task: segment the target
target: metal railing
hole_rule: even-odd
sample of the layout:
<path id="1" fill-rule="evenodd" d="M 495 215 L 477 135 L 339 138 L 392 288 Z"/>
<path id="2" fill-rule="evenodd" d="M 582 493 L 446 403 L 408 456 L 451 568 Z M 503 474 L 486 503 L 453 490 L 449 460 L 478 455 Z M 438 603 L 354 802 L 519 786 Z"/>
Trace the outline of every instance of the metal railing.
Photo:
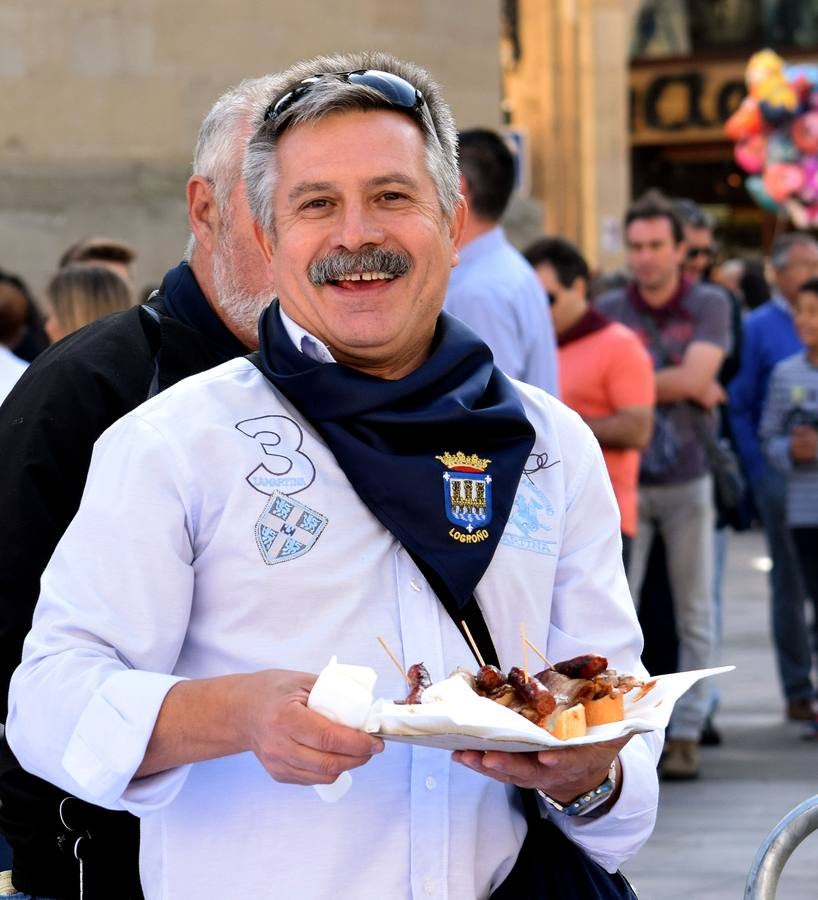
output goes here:
<path id="1" fill-rule="evenodd" d="M 791 810 L 769 833 L 757 852 L 748 877 L 744 896 L 745 900 L 774 900 L 781 872 L 792 854 L 802 841 L 818 829 L 818 793 Z"/>

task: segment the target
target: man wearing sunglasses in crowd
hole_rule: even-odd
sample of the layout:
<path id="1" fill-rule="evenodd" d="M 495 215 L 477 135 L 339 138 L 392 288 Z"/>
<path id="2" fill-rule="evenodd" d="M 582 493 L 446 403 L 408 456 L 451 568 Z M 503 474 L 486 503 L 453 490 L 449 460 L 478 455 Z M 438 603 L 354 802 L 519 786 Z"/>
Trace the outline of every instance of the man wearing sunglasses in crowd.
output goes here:
<path id="1" fill-rule="evenodd" d="M 716 249 L 714 244 L 713 223 L 694 202 L 686 199 L 675 200 L 673 206 L 683 225 L 686 250 L 683 266 L 684 274 L 694 282 L 708 280 L 709 272 L 714 262 Z"/>
<path id="2" fill-rule="evenodd" d="M 647 839 L 656 816 L 659 733 L 539 753 L 444 751 L 395 742 L 331 721 L 306 706 L 309 692 L 330 656 L 376 669 L 379 696 L 403 698 L 407 686 L 375 642 L 382 635 L 407 668 L 423 660 L 435 681 L 474 661 L 459 622 L 469 620 L 484 655 L 510 667 L 521 662 L 520 628 L 554 660 L 600 652 L 618 670 L 642 676 L 641 639 L 621 562 L 617 510 L 597 442 L 579 417 L 541 390 L 507 379 L 473 331 L 441 310 L 463 220 L 452 116 L 426 71 L 381 54 L 353 54 L 298 63 L 281 76 L 282 90 L 247 148 L 245 178 L 260 246 L 279 296 L 259 322 L 260 351 L 170 388 L 111 427 L 99 442 L 80 510 L 46 571 L 37 615 L 11 689 L 8 738 L 26 766 L 90 800 L 142 816 L 142 884 L 147 899 L 207 896 L 328 898 L 441 897 L 453 900 L 522 895 L 513 886 L 501 895 L 529 834 L 547 826 L 551 839 L 531 851 L 540 860 L 563 840 L 548 877 L 579 847 L 584 873 L 611 873 Z M 307 786 L 328 784 L 354 769 L 349 793 L 332 805 Z"/>

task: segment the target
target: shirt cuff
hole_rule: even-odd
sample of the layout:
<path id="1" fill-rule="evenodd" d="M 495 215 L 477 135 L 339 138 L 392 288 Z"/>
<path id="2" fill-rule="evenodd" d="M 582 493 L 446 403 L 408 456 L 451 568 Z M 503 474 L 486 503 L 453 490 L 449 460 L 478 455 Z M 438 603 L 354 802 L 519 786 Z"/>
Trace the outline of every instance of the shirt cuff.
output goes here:
<path id="1" fill-rule="evenodd" d="M 83 796 L 107 808 L 123 808 L 138 815 L 148 813 L 171 802 L 184 782 L 190 766 L 184 766 L 134 781 L 134 774 L 143 760 L 160 709 L 169 690 L 184 678 L 129 669 L 109 676 L 96 691 L 80 717 L 66 748 L 62 761 L 63 768 L 83 790 Z"/>
<path id="2" fill-rule="evenodd" d="M 612 874 L 640 849 L 652 833 L 655 824 L 659 789 L 656 767 L 662 744 L 663 732 L 652 732 L 635 736 L 619 754 L 622 778 L 622 786 L 618 799 L 608 812 L 597 818 L 570 816 L 548 809 L 548 816 L 569 838 L 586 851 L 591 858 Z"/>

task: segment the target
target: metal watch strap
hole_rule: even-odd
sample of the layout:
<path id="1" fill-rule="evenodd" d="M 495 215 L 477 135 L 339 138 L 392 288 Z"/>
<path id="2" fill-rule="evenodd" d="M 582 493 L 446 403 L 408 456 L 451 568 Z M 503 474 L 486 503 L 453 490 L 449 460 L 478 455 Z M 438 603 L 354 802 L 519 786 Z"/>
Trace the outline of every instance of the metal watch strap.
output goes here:
<path id="1" fill-rule="evenodd" d="M 616 758 L 609 768 L 606 778 L 595 788 L 581 794 L 569 802 L 564 804 L 551 797 L 541 790 L 537 790 L 537 795 L 551 808 L 568 816 L 585 816 L 604 804 L 612 795 L 616 787 Z"/>

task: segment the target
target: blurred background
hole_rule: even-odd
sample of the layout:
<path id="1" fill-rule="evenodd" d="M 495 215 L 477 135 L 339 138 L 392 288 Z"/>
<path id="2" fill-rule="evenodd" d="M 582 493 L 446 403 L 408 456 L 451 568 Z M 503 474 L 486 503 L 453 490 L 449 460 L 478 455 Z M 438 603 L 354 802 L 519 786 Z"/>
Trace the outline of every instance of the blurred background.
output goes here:
<path id="1" fill-rule="evenodd" d="M 185 187 L 199 124 L 218 96 L 245 78 L 257 77 L 318 54 L 365 49 L 382 50 L 425 66 L 441 84 L 460 128 L 500 129 L 517 151 L 517 189 L 503 224 L 518 249 L 547 234 L 573 242 L 591 269 L 550 290 L 554 299 L 577 281 L 601 291 L 626 285 L 622 216 L 632 200 L 654 187 L 694 209 L 685 224 L 706 243 L 687 247 L 685 277 L 715 281 L 732 292 L 731 371 L 722 370 L 725 385 L 743 363 L 751 374 L 802 347 L 788 318 L 786 335 L 758 324 L 776 354 L 748 353 L 739 361 L 743 314 L 761 304 L 771 312 L 769 276 L 782 292 L 787 270 L 818 276 L 818 246 L 806 239 L 782 252 L 774 273 L 768 259 L 774 241 L 788 231 L 818 227 L 818 0 L 377 0 L 231 0 L 0 0 L 0 298 L 25 316 L 26 355 L 11 339 L 1 349 L 31 360 L 49 341 L 81 324 L 71 303 L 90 318 L 141 299 L 183 255 L 188 238 Z M 793 715 L 791 697 L 779 698 L 771 644 L 766 573 L 796 571 L 797 559 L 772 561 L 763 542 L 749 492 L 733 520 L 720 520 L 721 566 L 726 550 L 725 524 L 736 531 L 726 565 L 724 657 L 743 673 L 725 683 L 719 714 L 725 742 L 711 723 L 705 751 L 705 779 L 663 789 L 657 834 L 627 869 L 653 900 L 738 897 L 756 849 L 769 827 L 814 788 L 818 711 L 812 698 L 795 698 L 805 714 Z M 643 615 L 649 668 L 656 673 L 676 669 L 676 633 L 660 545 L 649 587 L 662 601 Z M 815 895 L 815 845 L 795 868 L 785 896 L 799 900 Z M 105 236 L 106 255 L 89 254 L 88 237 Z M 759 413 L 767 381 L 753 376 L 755 408 Z M 777 299 L 780 317 L 799 284 L 789 277 L 790 293 Z M 593 365 L 572 370 L 580 389 Z M 45 330 L 22 282 L 49 321 Z M 132 286 L 115 277 L 106 268 L 132 277 Z M 719 573 L 713 603 L 721 608 Z M 777 528 L 785 529 L 783 500 Z M 90 259 L 104 268 L 82 269 Z M 17 358 L 14 381 L 25 365 Z"/>
<path id="2" fill-rule="evenodd" d="M 23 274 L 39 298 L 64 247 L 89 234 L 111 234 L 139 248 L 133 276 L 137 290 L 155 282 L 182 254 L 186 238 L 184 186 L 198 123 L 217 96 L 239 80 L 281 68 L 298 59 L 328 51 L 377 48 L 417 61 L 439 78 L 460 126 L 505 127 L 520 150 L 520 190 L 508 218 L 508 233 L 520 246 L 544 231 L 576 241 L 594 269 L 616 269 L 623 263 L 620 217 L 629 199 L 651 185 L 698 201 L 715 217 L 722 250 L 727 256 L 767 250 L 779 220 L 750 199 L 723 124 L 745 95 L 744 72 L 751 53 L 772 46 L 791 65 L 818 55 L 818 2 L 814 0 L 440 0 L 411 0 L 399 4 L 350 0 L 342 5 L 321 0 L 237 0 L 229 5 L 213 0 L 39 0 L 18 2 L 0 4 L 0 239 L 2 266 Z"/>

